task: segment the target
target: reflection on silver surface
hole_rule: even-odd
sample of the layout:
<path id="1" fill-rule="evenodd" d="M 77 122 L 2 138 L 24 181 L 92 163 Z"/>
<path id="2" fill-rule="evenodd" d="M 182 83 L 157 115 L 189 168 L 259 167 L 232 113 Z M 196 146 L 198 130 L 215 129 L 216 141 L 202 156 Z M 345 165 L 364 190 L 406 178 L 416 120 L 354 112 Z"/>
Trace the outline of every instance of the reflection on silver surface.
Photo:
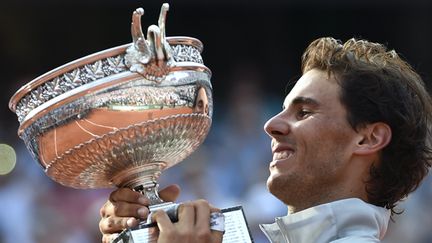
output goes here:
<path id="1" fill-rule="evenodd" d="M 56 181 L 61 181 L 62 184 L 76 188 L 95 188 L 110 187 L 114 185 L 121 187 L 125 186 L 133 188 L 146 183 L 154 183 L 162 170 L 176 164 L 197 148 L 205 136 L 211 121 L 208 116 L 201 114 L 185 114 L 183 115 L 175 115 L 135 124 L 125 128 L 116 129 L 101 136 L 95 137 L 66 151 L 60 156 L 51 161 L 46 167 L 46 173 Z"/>

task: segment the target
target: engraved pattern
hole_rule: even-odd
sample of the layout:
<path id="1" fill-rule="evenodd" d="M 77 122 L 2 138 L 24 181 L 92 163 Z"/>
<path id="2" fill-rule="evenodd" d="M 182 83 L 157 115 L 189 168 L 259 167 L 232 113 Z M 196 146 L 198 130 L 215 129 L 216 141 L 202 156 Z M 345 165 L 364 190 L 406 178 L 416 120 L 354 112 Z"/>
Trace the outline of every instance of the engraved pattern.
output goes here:
<path id="1" fill-rule="evenodd" d="M 110 57 L 106 59 L 106 63 L 104 64 L 102 68 L 105 74 L 107 75 L 116 74 L 126 69 L 126 67 L 123 60 L 123 55 L 119 55 L 119 56 Z"/>
<path id="2" fill-rule="evenodd" d="M 40 134 L 44 133 L 47 130 L 56 125 L 60 125 L 69 122 L 70 119 L 74 119 L 77 115 L 84 116 L 87 111 L 91 108 L 91 104 L 84 102 L 84 99 L 79 99 L 71 103 L 56 109 L 50 112 L 46 115 L 37 120 L 25 129 L 21 137 L 25 141 L 33 139 Z M 36 153 L 37 150 L 34 150 L 33 153 Z"/>
<path id="3" fill-rule="evenodd" d="M 60 95 L 66 92 L 89 82 L 121 72 L 128 70 L 124 64 L 124 55 L 118 55 L 118 56 L 107 58 L 108 59 L 99 60 L 95 62 L 73 70 L 46 82 L 33 90 L 17 103 L 16 113 L 18 117 L 18 121 L 21 123 L 25 117 L 29 112 L 47 101 Z"/>
<path id="4" fill-rule="evenodd" d="M 103 61 L 99 60 L 94 63 L 89 65 L 85 65 L 84 68 L 86 72 L 86 76 L 90 81 L 94 81 L 96 80 L 104 77 L 107 76 L 102 70 L 102 62 Z"/>
<path id="5" fill-rule="evenodd" d="M 44 83 L 22 98 L 18 103 L 16 109 L 16 113 L 18 117 L 18 121 L 21 123 L 28 114 L 34 109 L 47 101 L 52 99 L 68 91 L 85 84 L 111 75 L 123 72 L 128 70 L 125 61 L 125 54 L 119 55 L 100 60 L 75 69 Z M 193 62 L 203 64 L 202 58 L 198 49 L 192 46 L 182 45 L 171 46 L 174 52 L 173 59 L 177 62 Z M 151 72 L 149 75 L 150 81 L 153 76 Z"/>
<path id="6" fill-rule="evenodd" d="M 200 52 L 197 48 L 193 46 L 183 45 L 177 45 L 172 48 L 173 49 L 174 59 L 177 62 L 194 62 L 198 63 L 203 64 L 203 61 Z"/>
<path id="7" fill-rule="evenodd" d="M 130 170 L 142 177 L 157 179 L 161 170 L 145 170 L 147 165 L 154 165 L 158 160 L 166 165 L 159 169 L 166 169 L 178 163 L 195 150 L 204 139 L 207 134 L 211 124 L 211 120 L 209 116 L 201 114 L 189 114 L 187 115 L 176 115 L 161 119 L 141 123 L 111 132 L 74 147 L 50 163 L 45 172 L 54 180 L 66 186 L 77 188 L 102 188 L 113 187 L 112 177 L 122 171 Z"/>

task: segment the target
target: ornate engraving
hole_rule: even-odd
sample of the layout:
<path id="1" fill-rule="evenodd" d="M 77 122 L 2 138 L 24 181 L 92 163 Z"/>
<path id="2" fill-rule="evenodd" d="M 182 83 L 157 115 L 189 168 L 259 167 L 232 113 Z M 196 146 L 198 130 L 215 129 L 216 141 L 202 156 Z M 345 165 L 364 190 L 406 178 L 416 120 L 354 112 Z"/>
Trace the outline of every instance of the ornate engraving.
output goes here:
<path id="1" fill-rule="evenodd" d="M 200 52 L 197 48 L 193 46 L 181 45 L 177 45 L 173 47 L 174 60 L 177 62 L 193 62 L 203 64 L 203 61 Z"/>
<path id="2" fill-rule="evenodd" d="M 17 105 L 16 112 L 18 117 L 18 121 L 22 122 L 27 114 L 32 110 L 49 100 L 58 96 L 66 92 L 89 82 L 112 75 L 112 74 L 126 71 L 127 69 L 124 63 L 124 54 L 101 60 L 95 62 L 73 70 L 55 78 L 41 85 L 36 89 L 33 90 L 22 99 L 21 99 Z"/>
<path id="3" fill-rule="evenodd" d="M 102 68 L 105 74 L 107 75 L 116 74 L 126 69 L 126 67 L 123 60 L 123 56 L 121 55 L 118 56 L 110 57 L 106 59 L 106 63 L 104 64 Z"/>
<path id="4" fill-rule="evenodd" d="M 22 98 L 17 105 L 16 109 L 16 113 L 18 117 L 18 121 L 21 123 L 29 112 L 47 101 L 52 99 L 68 91 L 80 86 L 96 80 L 126 71 L 128 71 L 125 58 L 125 54 L 121 54 L 116 56 L 106 58 L 73 70 L 44 83 Z M 144 71 L 140 71 L 133 69 L 135 68 L 139 69 L 145 65 L 138 64 L 133 68 L 131 68 L 131 71 L 141 72 L 145 73 L 145 77 L 149 80 L 154 80 L 159 82 L 166 76 L 160 76 L 160 73 L 164 73 L 169 72 L 169 68 L 175 65 L 175 62 L 193 62 L 203 64 L 203 61 L 199 49 L 194 46 L 182 45 L 173 45 L 169 48 L 172 50 L 172 59 L 168 62 L 166 66 L 158 66 L 151 62 Z M 148 68 L 150 64 L 153 67 Z"/>
<path id="5" fill-rule="evenodd" d="M 102 70 L 102 62 L 103 61 L 99 60 L 92 64 L 86 65 L 85 64 L 84 68 L 86 71 L 86 76 L 89 80 L 93 81 L 104 77 L 106 75 Z"/>
<path id="6" fill-rule="evenodd" d="M 119 173 L 119 168 L 128 168 L 134 165 L 134 163 L 142 163 L 146 161 L 164 161 L 166 168 L 173 166 L 182 160 L 202 142 L 210 126 L 211 120 L 208 116 L 201 114 L 191 114 L 189 115 L 178 115 L 134 125 L 108 133 L 100 137 L 95 138 L 85 143 L 76 146 L 51 162 L 45 170 L 48 175 L 55 180 L 60 182 L 64 185 L 76 188 L 103 188 L 112 187 L 114 183 L 123 183 L 120 181 L 112 181 L 105 179 Z M 142 178 L 150 176 L 157 180 L 161 171 L 148 171 L 144 166 L 142 170 L 135 168 L 132 172 Z"/>
<path id="7" fill-rule="evenodd" d="M 66 73 L 64 76 L 64 81 L 65 79 L 66 83 L 70 83 L 72 87 L 78 87 L 82 85 L 83 83 L 82 79 L 80 77 L 80 71 L 81 70 L 77 69 L 69 73 Z"/>

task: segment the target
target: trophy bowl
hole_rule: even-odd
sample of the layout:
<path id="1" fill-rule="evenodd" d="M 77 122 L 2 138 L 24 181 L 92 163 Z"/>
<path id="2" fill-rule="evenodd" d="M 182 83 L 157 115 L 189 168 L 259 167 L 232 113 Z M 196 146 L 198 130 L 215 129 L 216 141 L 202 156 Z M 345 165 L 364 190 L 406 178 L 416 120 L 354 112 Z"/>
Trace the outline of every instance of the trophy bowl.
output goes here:
<path id="1" fill-rule="evenodd" d="M 145 195 L 150 201 L 149 208 L 151 212 L 161 209 L 165 211 L 174 223 L 177 219 L 178 204 L 161 200 L 157 192 L 157 179 L 164 170 L 178 163 L 196 150 L 206 137 L 211 126 L 213 106 L 211 78 L 211 71 L 204 65 L 201 55 L 203 44 L 197 39 L 189 37 L 165 37 L 165 20 L 169 6 L 165 3 L 162 7 L 157 25 L 148 26 L 146 38 L 141 28 L 141 20 L 144 10 L 139 8 L 133 12 L 131 30 L 133 42 L 89 55 L 61 66 L 31 81 L 16 92 L 9 102 L 10 109 L 16 113 L 20 124 L 18 133 L 33 157 L 42 167 L 47 175 L 55 181 L 65 186 L 82 189 L 97 188 L 128 187 Z M 211 229 L 225 232 L 223 242 L 253 242 L 241 205 L 211 213 L 209 223 Z M 150 216 L 150 220 L 140 222 L 138 226 L 121 232 L 112 242 L 117 243 L 140 243 L 157 242 L 158 230 Z"/>
<path id="2" fill-rule="evenodd" d="M 190 154 L 202 143 L 210 128 L 213 104 L 212 99 L 211 72 L 203 63 L 201 56 L 203 45 L 198 39 L 187 37 L 165 37 L 165 22 L 168 5 L 163 3 L 158 24 L 148 27 L 146 39 L 141 26 L 141 16 L 145 13 L 140 7 L 132 14 L 132 43 L 116 47 L 93 54 L 61 66 L 33 80 L 17 91 L 10 101 L 9 108 L 17 114 L 20 123 L 18 134 L 24 141 L 33 158 L 40 164 L 50 178 L 65 186 L 82 189 L 91 188 L 128 187 L 142 192 L 151 200 L 151 204 L 158 204 L 162 203 L 157 194 L 157 180 L 162 171 L 180 162 Z"/>

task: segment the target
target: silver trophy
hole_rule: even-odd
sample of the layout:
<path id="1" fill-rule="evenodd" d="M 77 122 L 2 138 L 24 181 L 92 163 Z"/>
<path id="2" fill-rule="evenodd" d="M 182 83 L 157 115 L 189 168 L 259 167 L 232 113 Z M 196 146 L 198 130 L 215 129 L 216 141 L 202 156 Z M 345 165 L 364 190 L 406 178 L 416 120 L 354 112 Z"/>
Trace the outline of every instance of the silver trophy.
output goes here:
<path id="1" fill-rule="evenodd" d="M 157 180 L 162 171 L 180 162 L 193 152 L 202 143 L 210 128 L 213 104 L 212 99 L 211 72 L 203 63 L 201 53 L 203 46 L 199 40 L 191 37 L 165 37 L 165 19 L 169 7 L 166 3 L 162 5 L 158 25 L 149 25 L 145 39 L 140 20 L 145 11 L 141 7 L 133 12 L 131 30 L 133 43 L 116 47 L 93 54 L 61 66 L 33 80 L 17 91 L 10 101 L 9 108 L 17 114 L 20 123 L 18 134 L 24 141 L 33 158 L 41 165 L 47 175 L 55 181 L 65 186 L 82 189 L 95 188 L 128 187 L 144 194 L 151 200 L 150 211 L 162 209 L 168 212 L 174 222 L 178 204 L 162 201 L 157 194 Z M 137 228 L 125 231 L 113 242 L 151 242 L 157 240 L 157 228 L 153 227 L 151 222 L 143 222 Z M 223 214 L 212 214 L 211 223 L 217 229 Z"/>

